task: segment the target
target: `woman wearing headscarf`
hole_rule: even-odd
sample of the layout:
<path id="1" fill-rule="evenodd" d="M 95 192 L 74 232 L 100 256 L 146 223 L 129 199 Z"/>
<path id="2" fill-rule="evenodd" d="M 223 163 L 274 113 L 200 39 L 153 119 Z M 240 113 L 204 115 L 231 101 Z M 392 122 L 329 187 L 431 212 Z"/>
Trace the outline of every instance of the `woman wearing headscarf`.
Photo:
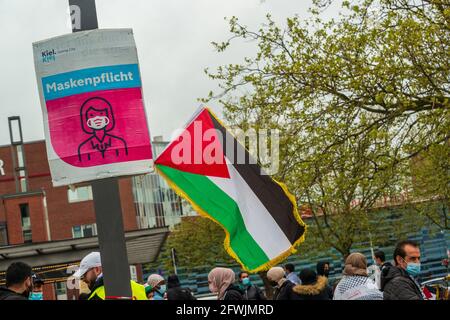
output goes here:
<path id="1" fill-rule="evenodd" d="M 293 291 L 294 284 L 290 281 L 285 278 L 285 272 L 283 268 L 279 267 L 272 267 L 267 273 L 267 277 L 271 284 L 275 289 L 273 296 L 273 300 L 298 300 L 298 296 Z"/>
<path id="2" fill-rule="evenodd" d="M 235 275 L 234 271 L 228 268 L 217 267 L 212 269 L 208 276 L 208 282 L 210 291 L 218 295 L 218 300 L 243 300 L 243 292 L 238 286 L 234 285 L 235 279 Z"/>
<path id="3" fill-rule="evenodd" d="M 161 275 L 157 274 L 151 274 L 148 278 L 147 282 L 146 293 L 148 297 L 151 296 L 153 301 L 154 300 L 163 300 L 165 299 L 166 287 L 164 278 Z"/>
<path id="4" fill-rule="evenodd" d="M 368 277 L 367 268 L 367 261 L 365 256 L 360 253 L 353 253 L 349 255 L 345 261 L 345 265 L 343 273 L 343 277 L 339 282 L 334 292 L 333 300 L 383 300 L 383 296 L 381 291 L 379 291 L 374 281 Z"/>

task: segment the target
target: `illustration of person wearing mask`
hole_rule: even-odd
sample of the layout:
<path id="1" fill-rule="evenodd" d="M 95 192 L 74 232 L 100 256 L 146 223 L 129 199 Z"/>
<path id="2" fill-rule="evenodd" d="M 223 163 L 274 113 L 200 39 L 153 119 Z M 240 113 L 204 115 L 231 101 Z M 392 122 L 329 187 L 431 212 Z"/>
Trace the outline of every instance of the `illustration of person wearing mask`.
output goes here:
<path id="1" fill-rule="evenodd" d="M 92 136 L 80 144 L 78 148 L 78 157 L 80 162 L 92 160 L 95 157 L 101 157 L 103 160 L 107 155 L 119 156 L 120 152 L 125 152 L 125 155 L 128 155 L 127 145 L 124 139 L 108 133 L 114 129 L 115 124 L 112 106 L 106 99 L 98 97 L 94 97 L 85 101 L 82 106 L 80 112 L 81 123 L 83 131 Z"/>

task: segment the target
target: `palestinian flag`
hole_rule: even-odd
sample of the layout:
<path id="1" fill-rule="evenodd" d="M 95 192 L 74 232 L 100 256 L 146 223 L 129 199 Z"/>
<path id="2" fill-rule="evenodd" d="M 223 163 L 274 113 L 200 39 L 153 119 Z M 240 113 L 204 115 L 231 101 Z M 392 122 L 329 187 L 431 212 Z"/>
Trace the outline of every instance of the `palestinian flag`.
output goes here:
<path id="1" fill-rule="evenodd" d="M 242 268 L 250 272 L 265 270 L 277 264 L 296 251 L 295 247 L 304 240 L 306 226 L 299 216 L 294 196 L 290 194 L 285 185 L 275 181 L 269 176 L 264 174 L 260 166 L 252 161 L 248 152 L 229 132 L 207 108 L 201 108 L 177 138 L 171 142 L 155 161 L 156 169 L 176 192 L 187 200 L 200 215 L 213 220 L 223 228 L 226 234 L 224 245 L 228 253 L 241 264 Z M 241 161 L 244 154 L 247 161 Z"/>

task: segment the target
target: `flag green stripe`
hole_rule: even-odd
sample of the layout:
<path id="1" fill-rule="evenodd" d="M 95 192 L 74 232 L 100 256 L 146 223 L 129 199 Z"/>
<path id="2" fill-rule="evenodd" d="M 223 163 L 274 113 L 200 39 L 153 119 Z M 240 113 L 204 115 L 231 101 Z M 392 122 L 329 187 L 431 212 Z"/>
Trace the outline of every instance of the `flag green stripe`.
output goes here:
<path id="1" fill-rule="evenodd" d="M 181 171 L 162 165 L 157 165 L 157 168 L 182 190 L 186 193 L 193 202 L 197 204 L 200 208 L 223 226 L 228 232 L 230 236 L 230 246 L 245 266 L 250 270 L 258 267 L 270 260 L 258 244 L 249 233 L 246 228 L 237 203 L 224 192 L 206 176 L 189 173 Z"/>

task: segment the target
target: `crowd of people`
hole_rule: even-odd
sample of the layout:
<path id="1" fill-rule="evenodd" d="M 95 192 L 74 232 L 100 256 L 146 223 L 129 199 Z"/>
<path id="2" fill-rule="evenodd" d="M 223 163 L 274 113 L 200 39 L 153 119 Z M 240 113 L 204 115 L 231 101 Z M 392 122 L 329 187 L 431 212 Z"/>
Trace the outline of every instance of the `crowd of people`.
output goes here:
<path id="1" fill-rule="evenodd" d="M 271 296 L 272 300 L 422 300 L 426 298 L 417 279 L 420 272 L 420 249 L 418 243 L 407 240 L 398 243 L 393 254 L 393 264 L 386 261 L 383 251 L 377 251 L 374 256 L 378 271 L 375 275 L 375 279 L 369 277 L 367 259 L 363 254 L 356 252 L 352 253 L 346 257 L 342 277 L 332 285 L 329 281 L 330 262 L 318 262 L 315 271 L 307 267 L 296 274 L 294 264 L 272 267 L 266 274 L 267 280 L 273 288 Z M 218 300 L 268 300 L 267 295 L 256 285 L 251 282 L 249 273 L 242 271 L 237 276 L 231 268 L 216 267 L 209 272 L 208 277 L 209 290 L 216 295 Z M 42 290 L 43 280 L 36 275 L 32 273 L 32 268 L 24 263 L 16 262 L 11 264 L 6 272 L 6 287 L 0 287 L 0 300 L 42 300 Z M 176 275 L 171 275 L 166 279 L 158 274 L 151 274 L 144 285 L 131 281 L 131 287 L 133 299 L 140 300 L 196 300 L 190 289 L 181 287 L 179 279 Z M 83 281 L 89 289 L 87 293 L 81 293 L 79 298 L 87 300 L 106 300 L 100 253 L 92 252 L 81 260 L 80 266 L 74 276 Z"/>

